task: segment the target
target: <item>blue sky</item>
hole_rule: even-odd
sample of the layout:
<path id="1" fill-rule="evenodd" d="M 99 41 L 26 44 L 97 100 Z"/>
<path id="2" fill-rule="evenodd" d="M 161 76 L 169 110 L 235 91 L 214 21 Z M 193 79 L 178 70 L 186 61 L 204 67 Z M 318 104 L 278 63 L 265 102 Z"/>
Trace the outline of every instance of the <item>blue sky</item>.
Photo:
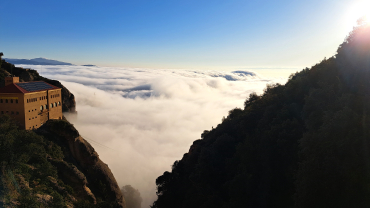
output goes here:
<path id="1" fill-rule="evenodd" d="M 111 0 L 102 1 L 42 0 L 13 0 L 0 2 L 0 51 L 4 52 L 5 58 L 31 58 L 42 57 L 79 64 L 94 64 L 104 66 L 115 66 L 161 68 L 195 68 L 204 69 L 264 67 L 309 67 L 326 57 L 332 56 L 349 31 L 354 22 L 353 11 L 350 11 L 356 1 L 346 0 L 312 0 L 308 1 L 286 0 L 277 1 L 267 0 L 258 1 L 226 0 Z"/>

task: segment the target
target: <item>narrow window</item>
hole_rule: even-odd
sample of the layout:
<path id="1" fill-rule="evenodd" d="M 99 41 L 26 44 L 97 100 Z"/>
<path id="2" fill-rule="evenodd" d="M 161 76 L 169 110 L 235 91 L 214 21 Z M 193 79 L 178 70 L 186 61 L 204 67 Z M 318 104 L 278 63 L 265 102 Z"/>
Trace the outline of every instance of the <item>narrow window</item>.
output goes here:
<path id="1" fill-rule="evenodd" d="M 47 109 L 47 105 L 44 105 L 44 109 Z"/>
<path id="2" fill-rule="evenodd" d="M 57 107 L 57 103 L 55 101 L 54 106 Z"/>
<path id="3" fill-rule="evenodd" d="M 19 112 L 16 112 L 16 115 L 19 115 Z"/>
<path id="4" fill-rule="evenodd" d="M 11 99 L 10 102 L 13 103 L 13 99 Z"/>
<path id="5" fill-rule="evenodd" d="M 40 108 L 41 112 L 43 110 L 43 106 L 41 104 Z"/>
<path id="6" fill-rule="evenodd" d="M 31 118 L 28 119 L 31 120 Z"/>
<path id="7" fill-rule="evenodd" d="M 8 103 L 8 99 L 6 99 L 5 102 Z"/>
<path id="8" fill-rule="evenodd" d="M 27 100 L 27 104 L 29 102 L 28 98 Z"/>
<path id="9" fill-rule="evenodd" d="M 4 114 L 4 111 L 1 111 L 1 114 Z"/>
<path id="10" fill-rule="evenodd" d="M 53 104 L 50 104 L 50 108 L 53 108 Z"/>
<path id="11" fill-rule="evenodd" d="M 3 99 L 0 99 L 0 103 L 3 103 Z"/>
<path id="12" fill-rule="evenodd" d="M 16 99 L 16 103 L 18 104 L 18 99 Z"/>
<path id="13" fill-rule="evenodd" d="M 14 115 L 14 111 L 11 111 L 11 115 Z"/>
<path id="14" fill-rule="evenodd" d="M 58 102 L 58 106 L 60 106 L 60 102 Z"/>
<path id="15" fill-rule="evenodd" d="M 29 111 L 30 113 L 30 110 Z"/>

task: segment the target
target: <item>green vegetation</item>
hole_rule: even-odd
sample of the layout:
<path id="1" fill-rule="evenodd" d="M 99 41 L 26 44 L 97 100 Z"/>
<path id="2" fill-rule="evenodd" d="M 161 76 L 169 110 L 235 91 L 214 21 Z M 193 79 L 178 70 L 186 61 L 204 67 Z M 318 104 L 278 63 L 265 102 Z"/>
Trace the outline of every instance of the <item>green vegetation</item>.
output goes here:
<path id="1" fill-rule="evenodd" d="M 269 85 L 261 96 L 252 93 L 245 103 L 244 109 L 233 109 L 217 128 L 204 132 L 201 139 L 194 142 L 188 153 L 181 160 L 174 163 L 171 172 L 166 172 L 156 180 L 158 200 L 153 203 L 153 208 L 197 208 L 288 207 L 308 208 L 313 207 L 370 207 L 370 201 L 370 55 L 370 25 L 359 20 L 359 24 L 339 47 L 336 56 L 324 60 L 311 68 L 307 68 L 291 76 L 285 85 Z"/>
<path id="2" fill-rule="evenodd" d="M 91 174 L 91 178 L 96 178 L 93 171 L 88 172 L 77 163 L 68 146 L 67 137 L 75 138 L 79 136 L 75 128 L 66 120 L 50 120 L 36 131 L 21 130 L 8 115 L 0 116 L 0 207 L 39 208 L 47 207 L 62 208 L 73 206 L 79 208 L 89 207 L 94 208 L 122 208 L 122 206 L 110 198 L 110 190 L 86 191 L 86 186 L 92 187 L 96 186 L 93 180 L 88 181 L 87 177 Z M 58 136 L 53 132 L 61 132 Z M 86 158 L 90 157 L 86 154 Z M 95 204 L 95 197 L 97 197 Z"/>
<path id="3" fill-rule="evenodd" d="M 1 181 L 3 189 L 1 191 L 1 199 L 4 206 L 12 207 L 18 205 L 17 207 L 65 207 L 68 202 L 65 198 L 73 192 L 70 187 L 62 183 L 58 184 L 59 188 L 64 189 L 63 193 L 51 185 L 54 180 L 58 180 L 57 168 L 50 163 L 49 159 L 59 160 L 63 160 L 63 154 L 60 147 L 52 142 L 47 140 L 31 131 L 19 130 L 13 120 L 7 116 L 0 116 L 0 149 Z"/>

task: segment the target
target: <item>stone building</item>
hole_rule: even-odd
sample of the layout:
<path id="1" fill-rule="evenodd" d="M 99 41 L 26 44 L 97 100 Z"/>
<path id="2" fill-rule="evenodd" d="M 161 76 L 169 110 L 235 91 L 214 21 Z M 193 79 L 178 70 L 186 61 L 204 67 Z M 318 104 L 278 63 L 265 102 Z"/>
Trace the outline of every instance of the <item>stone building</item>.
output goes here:
<path id="1" fill-rule="evenodd" d="M 5 77 L 5 86 L 0 89 L 0 114 L 7 114 L 14 118 L 21 127 L 28 130 L 39 128 L 42 125 L 49 119 L 62 119 L 62 107 L 61 88 L 52 85 L 42 81 L 28 82 L 19 82 L 19 77 Z"/>

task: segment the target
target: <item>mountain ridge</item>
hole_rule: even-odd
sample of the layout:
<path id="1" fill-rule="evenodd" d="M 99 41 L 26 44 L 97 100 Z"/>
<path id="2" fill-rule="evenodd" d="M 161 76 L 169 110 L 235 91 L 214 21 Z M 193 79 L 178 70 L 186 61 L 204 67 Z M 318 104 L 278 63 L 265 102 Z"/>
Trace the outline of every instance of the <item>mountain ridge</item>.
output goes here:
<path id="1" fill-rule="evenodd" d="M 8 58 L 3 58 L 5 61 L 10 62 L 14 64 L 18 64 L 33 65 L 73 65 L 73 64 L 65 62 L 49 59 L 43 58 L 39 57 L 41 58 L 26 59 L 22 59 Z"/>
<path id="2" fill-rule="evenodd" d="M 171 171 L 167 171 L 157 178 L 157 199 L 151 208 L 223 208 L 258 207 L 262 208 L 275 207 L 307 208 L 316 207 L 369 207 L 370 181 L 370 129 L 370 67 L 370 24 L 366 23 L 357 25 L 339 47 L 335 56 L 324 60 L 312 67 L 293 74 L 285 85 L 275 84 L 267 86 L 262 95 L 252 93 L 246 101 L 243 109 L 237 108 L 230 110 L 229 115 L 215 128 L 204 131 L 199 140 L 194 141 L 188 152 L 184 154 L 182 159 L 174 162 Z"/>

